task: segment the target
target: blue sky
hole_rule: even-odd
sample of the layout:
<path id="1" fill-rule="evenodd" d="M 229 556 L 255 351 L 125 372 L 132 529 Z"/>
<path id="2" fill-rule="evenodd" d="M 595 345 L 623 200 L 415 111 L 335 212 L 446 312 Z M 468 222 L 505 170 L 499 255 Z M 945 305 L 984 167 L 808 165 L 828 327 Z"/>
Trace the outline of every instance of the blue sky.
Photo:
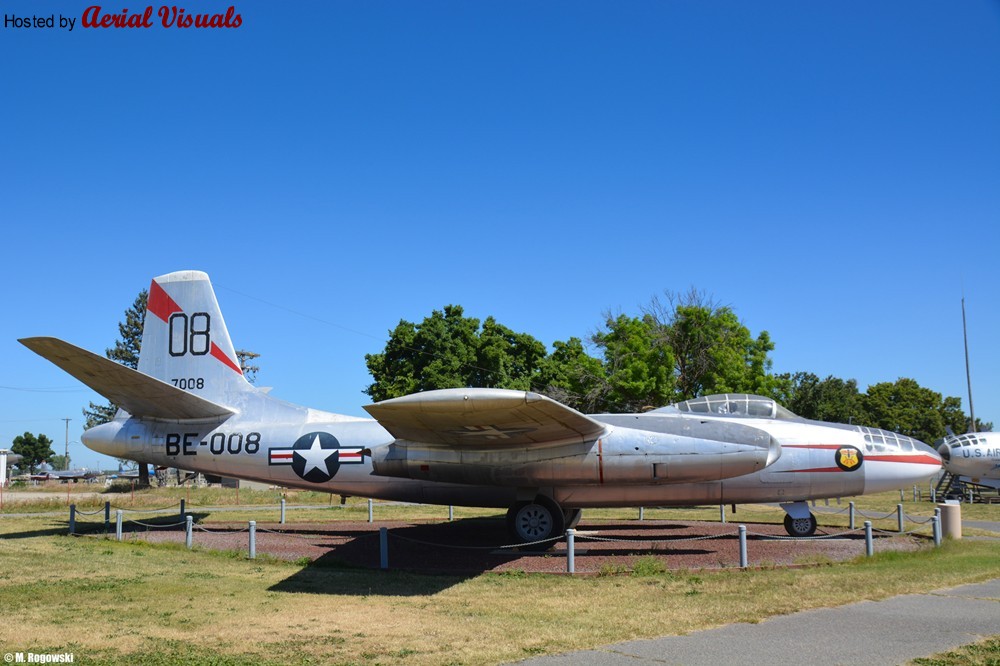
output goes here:
<path id="1" fill-rule="evenodd" d="M 75 17 L 74 31 L 0 27 L 0 57 L 6 72 L 0 115 L 0 210 L 6 259 L 0 268 L 5 308 L 0 330 L 0 446 L 24 431 L 47 433 L 62 452 L 68 416 L 71 457 L 82 466 L 107 462 L 80 445 L 83 406 L 98 397 L 17 343 L 18 336 L 53 335 L 98 352 L 113 344 L 124 311 L 153 276 L 181 269 L 202 269 L 211 275 L 235 345 L 261 353 L 259 382 L 286 400 L 359 416 L 367 401 L 364 353 L 379 352 L 399 319 L 419 320 L 450 302 L 550 343 L 593 332 L 605 310 L 635 313 L 657 293 L 699 288 L 734 308 L 754 334 L 767 329 L 775 342 L 774 370 L 856 378 L 860 386 L 905 377 L 967 403 L 959 300 L 966 295 L 976 415 L 1000 424 L 1000 359 L 993 338 L 1000 325 L 996 255 L 1000 239 L 1000 2 L 818 2 L 236 2 L 244 24 L 233 30 L 98 30 L 79 26 L 87 1 L 6 0 L 3 15 Z M 187 11 L 225 11 L 229 3 L 198 0 Z M 147 5 L 121 3 L 135 14 Z"/>

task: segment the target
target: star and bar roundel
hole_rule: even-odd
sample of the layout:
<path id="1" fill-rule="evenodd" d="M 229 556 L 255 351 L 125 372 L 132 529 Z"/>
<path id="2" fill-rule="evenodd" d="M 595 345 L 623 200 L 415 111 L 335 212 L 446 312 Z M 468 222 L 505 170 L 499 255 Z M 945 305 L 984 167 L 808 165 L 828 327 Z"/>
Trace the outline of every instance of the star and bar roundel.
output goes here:
<path id="1" fill-rule="evenodd" d="M 332 479 L 343 464 L 364 464 L 364 447 L 342 447 L 336 437 L 326 432 L 314 432 L 300 436 L 291 447 L 271 447 L 268 452 L 268 465 L 291 465 L 296 475 L 306 481 L 314 483 L 323 483 Z"/>

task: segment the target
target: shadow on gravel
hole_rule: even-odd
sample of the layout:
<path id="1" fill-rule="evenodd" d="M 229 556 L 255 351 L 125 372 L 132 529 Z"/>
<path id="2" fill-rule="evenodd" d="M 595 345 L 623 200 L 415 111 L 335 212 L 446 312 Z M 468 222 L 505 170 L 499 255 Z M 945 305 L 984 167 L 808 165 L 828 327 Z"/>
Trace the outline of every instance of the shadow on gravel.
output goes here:
<path id="1" fill-rule="evenodd" d="M 343 594 L 403 596 L 432 594 L 521 558 L 525 555 L 512 550 L 499 549 L 507 538 L 503 520 L 472 518 L 437 524 L 409 524 L 387 528 L 389 571 L 380 571 L 380 531 L 359 531 L 348 542 L 330 545 L 329 550 L 304 568 L 270 589 L 274 591 Z M 344 531 L 338 531 L 336 536 L 345 536 Z"/>

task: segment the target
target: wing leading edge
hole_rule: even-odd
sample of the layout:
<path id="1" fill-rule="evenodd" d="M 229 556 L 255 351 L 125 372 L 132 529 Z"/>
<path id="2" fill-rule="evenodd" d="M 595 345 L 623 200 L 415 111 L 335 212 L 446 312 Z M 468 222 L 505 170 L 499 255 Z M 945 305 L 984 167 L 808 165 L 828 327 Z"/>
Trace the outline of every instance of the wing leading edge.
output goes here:
<path id="1" fill-rule="evenodd" d="M 125 366 L 56 338 L 46 337 L 32 337 L 18 340 L 25 346 L 62 369 L 135 417 L 168 420 L 191 420 L 223 418 L 233 415 L 234 411 Z"/>
<path id="2" fill-rule="evenodd" d="M 593 441 L 606 433 L 607 426 L 549 398 L 535 393 L 503 389 L 460 389 L 431 390 L 365 406 L 366 410 L 398 440 L 435 444 L 462 449 L 490 449 L 539 448 L 570 443 Z"/>

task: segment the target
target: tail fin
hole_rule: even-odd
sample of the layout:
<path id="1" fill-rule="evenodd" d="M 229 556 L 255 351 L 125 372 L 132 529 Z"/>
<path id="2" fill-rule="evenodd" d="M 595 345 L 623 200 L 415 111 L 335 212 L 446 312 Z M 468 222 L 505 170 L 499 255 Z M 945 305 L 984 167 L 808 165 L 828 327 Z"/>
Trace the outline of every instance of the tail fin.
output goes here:
<path id="1" fill-rule="evenodd" d="M 150 285 L 138 368 L 141 372 L 218 403 L 232 404 L 235 394 L 255 390 L 244 377 L 208 275 L 199 271 L 180 271 L 154 278 Z"/>

